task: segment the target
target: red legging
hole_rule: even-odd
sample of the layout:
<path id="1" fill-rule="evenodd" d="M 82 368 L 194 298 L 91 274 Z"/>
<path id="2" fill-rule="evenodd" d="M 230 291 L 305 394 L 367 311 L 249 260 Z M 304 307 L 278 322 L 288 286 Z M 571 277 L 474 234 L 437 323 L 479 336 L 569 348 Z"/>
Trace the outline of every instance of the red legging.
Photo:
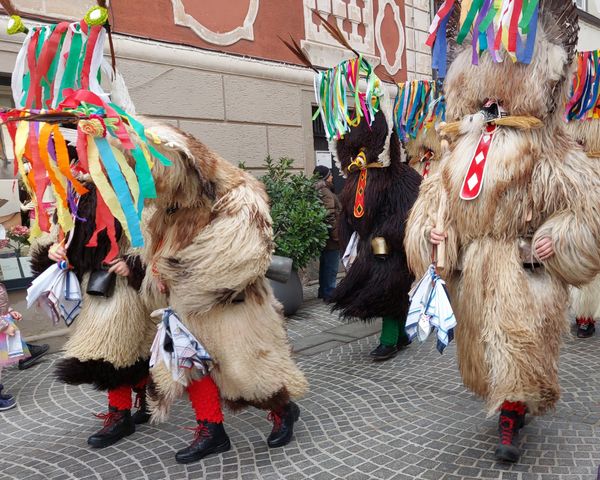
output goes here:
<path id="1" fill-rule="evenodd" d="M 132 407 L 132 387 L 128 385 L 123 385 L 114 389 L 108 390 L 108 402 L 110 407 L 116 408 L 120 410 L 130 410 Z M 145 387 L 147 382 L 147 378 L 142 379 L 133 389 L 138 390 L 143 390 Z"/>
<path id="2" fill-rule="evenodd" d="M 217 386 L 210 376 L 206 375 L 202 379 L 191 382 L 187 387 L 187 391 L 196 416 L 196 420 L 201 420 L 213 423 L 223 423 L 223 414 L 221 408 L 219 391 Z"/>
<path id="3" fill-rule="evenodd" d="M 121 386 L 114 389 L 108 390 L 108 396 L 109 406 L 116 408 L 119 410 L 130 410 L 132 407 L 132 388 L 129 386 Z"/>

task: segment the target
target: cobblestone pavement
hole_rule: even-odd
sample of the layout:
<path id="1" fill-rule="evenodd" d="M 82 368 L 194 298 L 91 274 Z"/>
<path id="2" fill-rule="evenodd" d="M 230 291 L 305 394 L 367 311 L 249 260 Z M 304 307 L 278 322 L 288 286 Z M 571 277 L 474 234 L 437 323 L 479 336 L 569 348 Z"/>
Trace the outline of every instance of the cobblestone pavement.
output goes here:
<path id="1" fill-rule="evenodd" d="M 188 444 L 192 434 L 179 427 L 193 425 L 193 413 L 186 401 L 179 402 L 169 424 L 143 427 L 119 444 L 100 451 L 86 448 L 86 437 L 98 428 L 98 421 L 90 413 L 103 410 L 106 396 L 89 388 L 68 387 L 55 381 L 51 372 L 56 356 L 23 373 L 11 368 L 2 380 L 18 398 L 19 408 L 0 414 L 0 480 L 117 479 L 315 479 L 447 479 L 558 480 L 595 479 L 600 457 L 600 337 L 579 341 L 567 337 L 561 364 L 562 399 L 555 413 L 532 421 L 523 431 L 524 453 L 520 464 L 510 466 L 494 463 L 496 418 L 485 419 L 481 403 L 463 388 L 457 372 L 454 347 L 450 347 L 442 357 L 434 349 L 433 342 L 409 347 L 393 360 L 380 364 L 371 363 L 366 356 L 378 339 L 373 334 L 379 325 L 344 324 L 315 299 L 312 291 L 301 313 L 289 320 L 290 336 L 294 342 L 298 361 L 311 382 L 311 393 L 299 403 L 302 410 L 293 443 L 281 449 L 269 450 L 264 442 L 270 428 L 263 411 L 249 410 L 237 415 L 226 414 L 226 428 L 234 446 L 231 451 L 188 466 L 175 464 L 174 451 Z"/>

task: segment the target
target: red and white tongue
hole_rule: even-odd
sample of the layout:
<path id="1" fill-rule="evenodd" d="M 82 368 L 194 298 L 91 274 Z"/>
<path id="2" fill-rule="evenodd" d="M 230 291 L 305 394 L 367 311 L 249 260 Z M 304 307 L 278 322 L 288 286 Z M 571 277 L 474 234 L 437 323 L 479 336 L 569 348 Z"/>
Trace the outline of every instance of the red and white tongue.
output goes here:
<path id="1" fill-rule="evenodd" d="M 493 138 L 497 130 L 497 125 L 488 122 L 480 138 L 476 149 L 470 163 L 461 189 L 460 198 L 467 201 L 476 199 L 479 195 L 481 191 L 485 177 L 487 157 Z"/>

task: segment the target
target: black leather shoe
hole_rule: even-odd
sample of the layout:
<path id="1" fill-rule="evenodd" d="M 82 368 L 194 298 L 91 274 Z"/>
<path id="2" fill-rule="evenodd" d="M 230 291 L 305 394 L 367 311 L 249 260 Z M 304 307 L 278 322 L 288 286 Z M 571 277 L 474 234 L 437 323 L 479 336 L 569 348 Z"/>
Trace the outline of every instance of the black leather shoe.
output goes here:
<path id="1" fill-rule="evenodd" d="M 146 392 L 145 388 L 141 390 L 134 390 L 136 394 L 135 405 L 137 410 L 132 416 L 134 424 L 138 425 L 147 423 L 150 419 L 151 415 L 148 409 Z"/>
<path id="2" fill-rule="evenodd" d="M 388 346 L 381 344 L 376 348 L 368 354 L 370 355 L 374 361 L 383 361 L 392 358 L 397 354 L 399 350 L 397 345 Z"/>
<path id="3" fill-rule="evenodd" d="M 175 456 L 177 463 L 186 464 L 197 461 L 211 454 L 221 453 L 230 450 L 231 446 L 229 438 L 225 431 L 222 423 L 213 423 L 206 421 L 198 421 L 198 427 L 194 428 L 195 435 L 194 439 L 189 446 L 177 452 Z"/>
<path id="4" fill-rule="evenodd" d="M 131 416 L 130 410 L 119 410 L 114 407 L 109 407 L 108 413 L 104 414 L 97 414 L 96 416 L 104 420 L 104 424 L 103 428 L 88 438 L 88 445 L 94 448 L 104 448 L 114 444 L 123 438 L 132 434 L 135 432 L 135 425 Z"/>
<path id="5" fill-rule="evenodd" d="M 291 401 L 284 407 L 282 414 L 274 411 L 269 412 L 268 418 L 274 423 L 271 433 L 267 439 L 267 443 L 270 448 L 274 448 L 281 447 L 288 444 L 291 441 L 293 434 L 294 423 L 299 420 L 300 412 L 298 405 Z"/>
<path id="6" fill-rule="evenodd" d="M 516 463 L 520 458 L 521 453 L 518 447 L 518 440 L 519 432 L 525 422 L 525 415 L 520 415 L 515 412 L 502 410 L 499 419 L 499 434 L 500 440 L 495 452 L 495 457 L 499 462 Z"/>
<path id="7" fill-rule="evenodd" d="M 18 362 L 18 366 L 19 370 L 24 370 L 29 368 L 39 361 L 49 350 L 49 344 L 36 345 L 27 343 L 27 346 L 30 352 L 31 356 Z"/>

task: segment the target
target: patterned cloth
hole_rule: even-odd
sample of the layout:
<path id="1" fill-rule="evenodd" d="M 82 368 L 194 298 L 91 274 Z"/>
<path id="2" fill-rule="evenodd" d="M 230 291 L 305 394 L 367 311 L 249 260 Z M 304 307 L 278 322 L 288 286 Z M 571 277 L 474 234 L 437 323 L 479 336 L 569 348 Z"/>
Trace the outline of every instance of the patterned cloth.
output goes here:
<path id="1" fill-rule="evenodd" d="M 53 265 L 47 269 L 33 281 L 27 292 L 27 307 L 30 308 L 37 301 L 42 310 L 52 319 L 56 326 L 62 318 L 67 326 L 70 326 L 80 313 L 82 300 L 81 288 L 78 280 L 74 272 L 69 270 L 65 262 L 60 262 L 62 263 Z"/>
<path id="2" fill-rule="evenodd" d="M 158 330 L 151 349 L 150 367 L 153 367 L 162 361 L 171 372 L 174 380 L 186 385 L 185 370 L 196 368 L 203 377 L 208 374 L 212 359 L 204 347 L 183 324 L 177 315 L 171 308 L 159 310 L 152 313 L 153 317 L 162 316 L 162 322 L 158 325 Z"/>
<path id="3" fill-rule="evenodd" d="M 30 353 L 26 343 L 22 338 L 19 330 L 17 329 L 14 335 L 11 336 L 6 333 L 0 333 L 0 367 L 12 364 L 29 357 Z M 9 313 L 1 318 L 2 322 L 7 324 L 16 326 L 14 319 L 13 320 Z"/>
<path id="4" fill-rule="evenodd" d="M 437 273 L 433 263 L 426 273 L 413 288 L 409 293 L 411 302 L 406 324 L 406 332 L 411 340 L 417 337 L 423 342 L 427 339 L 432 330 L 437 329 L 437 349 L 441 353 L 454 338 L 454 329 L 457 323 L 451 306 L 445 283 Z"/>

